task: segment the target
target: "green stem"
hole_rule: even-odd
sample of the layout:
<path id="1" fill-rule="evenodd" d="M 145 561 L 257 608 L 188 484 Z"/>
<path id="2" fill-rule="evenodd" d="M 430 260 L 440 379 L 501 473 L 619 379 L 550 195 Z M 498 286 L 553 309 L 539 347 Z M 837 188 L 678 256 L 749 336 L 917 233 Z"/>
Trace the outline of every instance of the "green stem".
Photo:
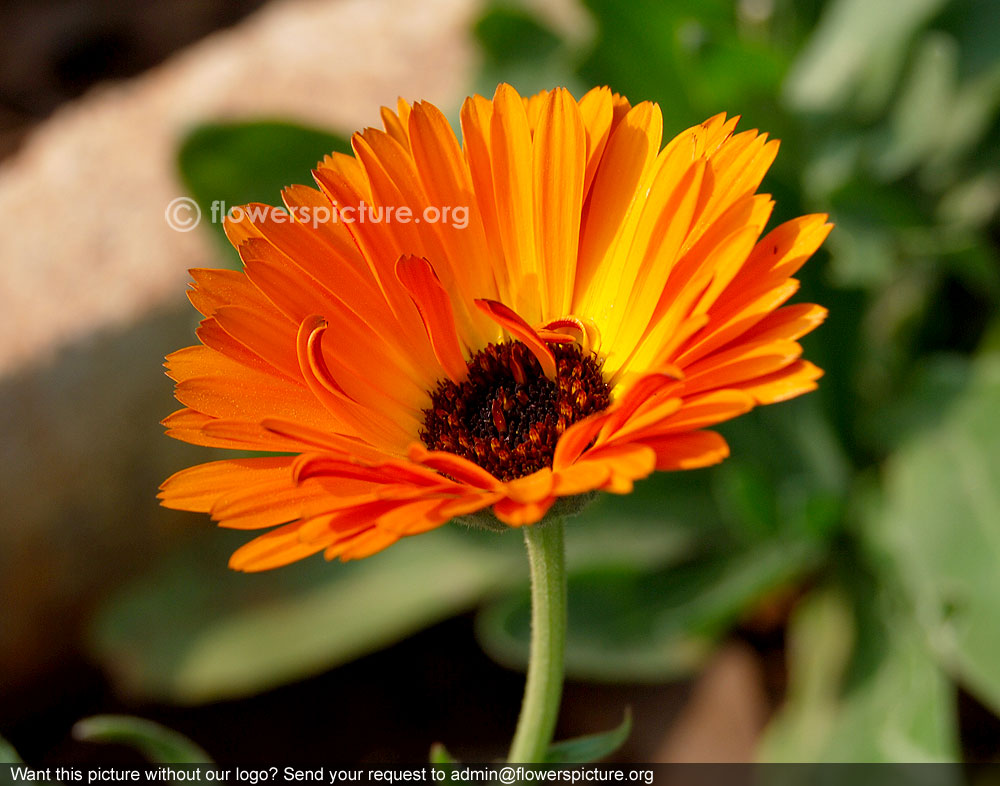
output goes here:
<path id="1" fill-rule="evenodd" d="M 531 574 L 532 612 L 530 658 L 522 707 L 508 761 L 512 763 L 542 763 L 552 741 L 558 716 L 564 672 L 564 658 L 567 621 L 566 610 L 566 581 L 564 543 L 564 524 L 560 517 L 536 525 L 523 527 Z"/>

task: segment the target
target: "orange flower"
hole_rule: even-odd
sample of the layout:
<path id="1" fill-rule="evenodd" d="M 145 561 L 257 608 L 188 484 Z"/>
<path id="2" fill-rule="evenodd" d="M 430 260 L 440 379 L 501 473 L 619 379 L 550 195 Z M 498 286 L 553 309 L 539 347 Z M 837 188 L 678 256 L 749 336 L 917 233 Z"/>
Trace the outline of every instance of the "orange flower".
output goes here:
<path id="1" fill-rule="evenodd" d="M 655 470 L 689 469 L 714 464 L 729 454 L 725 440 L 705 427 L 814 389 L 821 371 L 802 358 L 798 338 L 822 322 L 826 309 L 808 304 L 781 307 L 799 286 L 792 277 L 831 229 L 824 215 L 801 216 L 760 238 L 774 203 L 756 190 L 777 152 L 777 143 L 754 131 L 733 134 L 736 120 L 719 115 L 674 137 L 661 151 L 662 118 L 657 104 L 635 105 L 601 87 L 576 100 L 563 88 L 526 98 L 502 84 L 491 101 L 475 95 L 463 105 L 461 146 L 440 110 L 423 102 L 382 111 L 385 130 L 367 129 L 353 137 L 354 155 L 329 155 L 314 173 L 320 190 L 295 185 L 282 192 L 290 217 L 261 205 L 248 205 L 227 222 L 227 233 L 243 259 L 244 271 L 194 270 L 190 300 L 205 317 L 197 333 L 202 343 L 171 354 L 167 364 L 183 408 L 163 421 L 170 435 L 195 444 L 285 454 L 217 461 L 181 471 L 164 482 L 160 497 L 166 507 L 209 513 L 223 527 L 270 530 L 236 551 L 230 566 L 247 571 L 270 569 L 319 552 L 343 559 L 363 557 L 456 517 L 491 508 L 498 520 L 513 527 L 539 522 L 557 500 L 598 490 L 621 494 Z"/>

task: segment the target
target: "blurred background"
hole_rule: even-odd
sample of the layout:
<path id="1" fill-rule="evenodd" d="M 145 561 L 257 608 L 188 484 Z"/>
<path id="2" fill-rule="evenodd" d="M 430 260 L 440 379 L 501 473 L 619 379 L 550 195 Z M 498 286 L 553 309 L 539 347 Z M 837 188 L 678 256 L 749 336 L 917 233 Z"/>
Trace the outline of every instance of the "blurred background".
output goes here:
<path id="1" fill-rule="evenodd" d="M 774 223 L 808 212 L 830 212 L 837 229 L 802 273 L 801 301 L 829 306 L 827 324 L 804 340 L 807 356 L 827 371 L 818 393 L 752 413 L 722 428 L 734 455 L 715 469 L 653 477 L 628 498 L 598 501 L 568 529 L 570 580 L 569 675 L 559 737 L 610 729 L 632 708 L 634 733 L 616 758 L 628 761 L 998 761 L 1000 756 L 1000 272 L 1000 17 L 994 0 L 691 0 L 478 2 L 474 0 L 272 0 L 268 2 L 44 0 L 3 3 L 0 14 L 0 498 L 0 733 L 32 764 L 132 759 L 129 750 L 74 741 L 73 722 L 94 713 L 123 712 L 159 721 L 193 738 L 220 763 L 420 762 L 436 740 L 467 761 L 501 756 L 517 719 L 527 646 L 527 575 L 520 538 L 446 527 L 359 563 L 328 565 L 318 558 L 261 576 L 230 573 L 226 557 L 246 536 L 217 530 L 202 516 L 161 510 L 153 497 L 162 478 L 214 454 L 164 438 L 158 421 L 174 408 L 161 356 L 194 341 L 195 314 L 184 298 L 188 267 L 236 265 L 216 226 L 174 232 L 163 218 L 170 200 L 190 194 L 207 213 L 213 200 L 278 202 L 281 186 L 308 180 L 311 165 L 401 97 L 434 101 L 455 119 L 462 97 L 510 81 L 523 93 L 565 84 L 577 95 L 601 84 L 662 107 L 666 137 L 723 110 L 783 141 L 763 188 L 778 200 Z"/>

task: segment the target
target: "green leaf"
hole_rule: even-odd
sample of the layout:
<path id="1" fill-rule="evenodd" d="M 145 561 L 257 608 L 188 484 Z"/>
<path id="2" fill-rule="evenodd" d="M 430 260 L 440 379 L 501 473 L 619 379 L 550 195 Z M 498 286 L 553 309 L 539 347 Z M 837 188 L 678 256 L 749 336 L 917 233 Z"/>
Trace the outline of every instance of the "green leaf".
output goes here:
<path id="1" fill-rule="evenodd" d="M 906 377 L 902 378 L 901 395 L 896 400 L 893 407 L 867 412 L 863 430 L 870 444 L 880 446 L 882 451 L 893 450 L 922 433 L 938 426 L 954 400 L 967 389 L 972 372 L 971 364 L 967 359 L 956 354 L 924 357 L 918 366 Z"/>
<path id="2" fill-rule="evenodd" d="M 1000 208 L 1000 168 L 995 166 L 960 181 L 943 195 L 936 211 L 936 218 L 941 222 L 959 229 L 969 229 L 987 225 Z M 979 276 L 988 280 L 991 290 L 995 292 L 997 272 L 995 267 L 992 247 L 979 252 L 983 260 L 976 265 L 980 269 Z"/>
<path id="3" fill-rule="evenodd" d="M 586 0 L 585 4 L 594 19 L 597 30 L 593 47 L 578 70 L 588 84 L 608 84 L 634 101 L 653 100 L 662 106 L 666 130 L 677 132 L 723 109 L 743 112 L 748 123 L 763 123 L 766 116 L 771 131 L 776 133 L 774 97 L 783 78 L 794 46 L 786 39 L 751 33 L 729 0 L 637 0 L 625 4 L 611 0 Z"/>
<path id="4" fill-rule="evenodd" d="M 854 621 L 845 599 L 839 594 L 827 590 L 813 593 L 796 606 L 787 632 L 788 688 L 785 706 L 768 729 L 762 745 L 761 758 L 766 761 L 807 760 L 819 756 L 836 714 L 840 686 L 849 661 L 855 638 Z"/>
<path id="5" fill-rule="evenodd" d="M 489 64 L 500 66 L 508 66 L 520 62 L 535 62 L 554 55 L 562 44 L 561 40 L 555 32 L 542 24 L 525 9 L 505 3 L 493 3 L 474 24 L 473 32 Z"/>
<path id="6" fill-rule="evenodd" d="M 987 135 L 992 131 L 995 135 L 995 119 L 997 110 L 1000 105 L 1000 62 L 994 61 L 991 68 L 974 78 L 965 80 L 959 84 L 947 114 L 943 119 L 940 142 L 931 153 L 925 174 L 931 185 L 946 184 L 953 178 L 956 164 L 964 155 L 971 158 L 971 173 L 980 171 L 983 159 L 996 162 L 995 142 L 992 147 Z M 975 146 L 985 141 L 986 148 L 975 151 Z"/>
<path id="7" fill-rule="evenodd" d="M 152 721 L 123 715 L 100 715 L 84 719 L 76 723 L 73 728 L 73 736 L 80 741 L 124 744 L 137 749 L 150 761 L 161 764 L 196 764 L 213 763 L 207 753 L 183 735 Z"/>
<path id="8" fill-rule="evenodd" d="M 915 167 L 935 150 L 940 143 L 944 126 L 939 119 L 949 115 L 957 83 L 958 52 L 956 42 L 949 36 L 940 33 L 926 35 L 915 53 L 916 60 L 908 75 L 900 97 L 894 104 L 889 129 L 876 162 L 876 168 L 883 179 L 894 179 Z"/>
<path id="9" fill-rule="evenodd" d="M 597 733 L 555 743 L 551 745 L 545 758 L 546 763 L 562 764 L 589 763 L 598 761 L 617 751 L 627 740 L 631 732 L 632 724 L 631 710 L 627 708 L 622 723 L 607 732 Z"/>
<path id="10" fill-rule="evenodd" d="M 873 553 L 895 571 L 919 614 L 918 620 L 941 663 L 984 703 L 1000 713 L 1000 570 L 1000 425 L 996 410 L 1000 399 L 1000 354 L 985 354 L 977 360 L 967 389 L 954 399 L 935 427 L 919 432 L 887 463 L 884 509 L 874 517 L 866 532 Z"/>
<path id="11" fill-rule="evenodd" d="M 825 541 L 839 525 L 852 467 L 822 407 L 820 396 L 808 396 L 770 408 L 762 408 L 721 426 L 720 431 L 730 445 L 731 457 L 710 472 L 714 497 L 721 515 L 737 538 L 748 543 L 778 537 L 791 540 Z"/>
<path id="12" fill-rule="evenodd" d="M 328 132 L 279 121 L 259 121 L 206 124 L 194 128 L 183 141 L 177 156 L 182 181 L 201 209 L 203 220 L 211 220 L 213 228 L 222 233 L 221 219 L 228 209 L 252 202 L 259 202 L 270 205 L 280 204 L 280 190 L 291 184 L 311 182 L 310 172 L 324 156 L 334 151 L 350 152 L 350 143 L 342 137 Z"/>
<path id="13" fill-rule="evenodd" d="M 818 554 L 810 544 L 775 542 L 744 550 L 709 554 L 681 564 L 671 563 L 651 570 L 625 564 L 569 573 L 569 618 L 566 658 L 567 673 L 571 678 L 604 681 L 660 681 L 686 675 L 701 664 L 730 625 L 755 602 L 799 576 L 813 565 Z M 486 651 L 499 662 L 522 668 L 526 664 L 529 642 L 529 599 L 526 593 L 517 593 L 483 608 L 477 619 L 477 633 Z"/>
<path id="14" fill-rule="evenodd" d="M 7 764 L 22 764 L 23 762 L 16 750 L 9 742 L 0 736 L 0 763 Z"/>
<path id="15" fill-rule="evenodd" d="M 598 32 L 593 50 L 581 67 L 582 77 L 594 84 L 610 84 L 614 89 L 635 100 L 655 100 L 663 104 L 666 116 L 675 117 L 679 125 L 697 114 L 691 107 L 687 88 L 675 64 L 675 51 L 679 21 L 672 4 L 646 0 L 624 4 L 607 0 L 585 0 L 585 5 L 597 24 Z"/>
<path id="16" fill-rule="evenodd" d="M 376 557 L 355 562 L 330 564 L 318 557 L 264 574 L 240 574 L 226 569 L 227 554 L 246 539 L 246 534 L 212 530 L 174 558 L 121 591 L 102 610 L 91 633 L 92 650 L 124 690 L 138 696 L 188 704 L 248 695 L 317 673 L 390 644 L 422 628 L 473 607 L 488 592 L 526 575 L 518 571 L 522 557 L 516 541 L 485 533 L 493 548 L 481 548 L 482 538 L 455 527 L 407 539 Z M 512 548 L 498 548 L 497 540 L 507 540 Z"/>
<path id="17" fill-rule="evenodd" d="M 898 762 L 955 761 L 959 754 L 954 691 L 933 660 L 907 613 L 870 589 L 852 602 L 841 592 L 828 588 L 813 593 L 800 603 L 793 616 L 788 635 L 789 683 L 786 703 L 766 730 L 759 755 L 763 761 L 792 762 Z"/>
<path id="18" fill-rule="evenodd" d="M 434 743 L 431 747 L 429 755 L 429 763 L 432 765 L 446 765 L 459 763 L 457 759 L 450 753 L 442 743 Z"/>
<path id="19" fill-rule="evenodd" d="M 473 26 L 473 31 L 483 55 L 480 71 L 476 79 L 477 92 L 491 96 L 499 82 L 511 83 L 522 95 L 529 95 L 557 85 L 568 87 L 579 97 L 587 88 L 577 81 L 572 66 L 576 58 L 574 41 L 567 40 L 525 8 L 514 2 L 494 2 L 488 6 Z"/>
<path id="20" fill-rule="evenodd" d="M 785 95 L 791 106 L 797 110 L 831 113 L 847 104 L 852 98 L 859 99 L 864 107 L 870 111 L 878 108 L 887 100 L 905 60 L 907 46 L 914 33 L 945 4 L 946 0 L 909 0 L 903 3 L 872 3 L 867 0 L 834 0 L 828 3 L 807 45 L 794 65 L 785 85 Z"/>

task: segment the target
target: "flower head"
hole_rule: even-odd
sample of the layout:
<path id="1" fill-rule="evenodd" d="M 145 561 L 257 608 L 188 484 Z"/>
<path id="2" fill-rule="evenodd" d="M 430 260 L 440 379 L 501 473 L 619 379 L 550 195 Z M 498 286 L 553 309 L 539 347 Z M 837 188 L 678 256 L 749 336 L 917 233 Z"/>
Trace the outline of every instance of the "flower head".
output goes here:
<path id="1" fill-rule="evenodd" d="M 160 497 L 167 507 L 210 513 L 223 527 L 268 530 L 232 555 L 233 568 L 264 570 L 320 552 L 343 559 L 363 557 L 455 517 L 489 509 L 507 526 L 533 525 L 560 499 L 598 490 L 621 494 L 655 470 L 689 469 L 714 464 L 729 454 L 723 438 L 706 427 L 815 388 L 821 370 L 802 358 L 798 338 L 822 322 L 826 311 L 817 305 L 782 306 L 798 288 L 793 276 L 831 229 L 823 214 L 795 218 L 761 237 L 774 203 L 757 189 L 777 151 L 777 143 L 720 115 L 680 134 L 661 148 L 660 108 L 646 101 L 634 107 L 605 87 L 592 90 L 578 101 L 562 88 L 525 99 L 502 84 L 491 101 L 475 95 L 463 105 L 461 145 L 440 110 L 424 102 L 383 111 L 384 128 L 355 134 L 352 155 L 332 154 L 313 172 L 319 190 L 295 185 L 282 192 L 288 214 L 250 204 L 229 219 L 226 233 L 242 257 L 244 271 L 194 270 L 190 300 L 205 317 L 198 331 L 201 344 L 169 355 L 167 365 L 183 408 L 164 421 L 170 435 L 195 444 L 272 453 L 264 457 L 227 459 L 183 470 L 164 482 Z"/>

